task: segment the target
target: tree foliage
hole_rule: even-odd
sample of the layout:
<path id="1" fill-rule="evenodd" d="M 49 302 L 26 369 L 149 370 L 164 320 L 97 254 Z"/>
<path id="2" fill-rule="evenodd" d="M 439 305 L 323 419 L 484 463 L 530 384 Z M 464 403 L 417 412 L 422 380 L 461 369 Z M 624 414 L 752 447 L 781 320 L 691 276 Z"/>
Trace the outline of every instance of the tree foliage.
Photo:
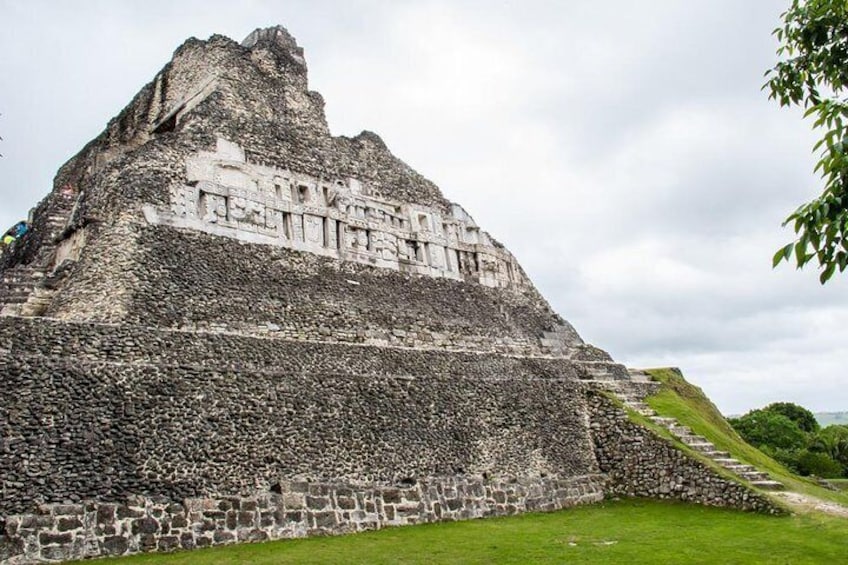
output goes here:
<path id="1" fill-rule="evenodd" d="M 818 432 L 810 445 L 810 450 L 827 454 L 834 460 L 840 463 L 848 472 L 848 426 L 840 425 L 831 425 Z"/>
<path id="2" fill-rule="evenodd" d="M 805 449 L 799 452 L 795 465 L 795 467 L 801 475 L 814 475 L 824 478 L 840 478 L 844 471 L 842 466 L 827 454 Z"/>
<path id="3" fill-rule="evenodd" d="M 785 221 L 783 225 L 792 224 L 796 239 L 776 251 L 773 260 L 773 266 L 794 256 L 798 269 L 811 262 L 819 263 L 821 284 L 827 282 L 838 268 L 841 273 L 848 267 L 848 97 L 848 2 L 844 0 L 793 0 L 789 9 L 782 14 L 782 25 L 773 31 L 780 44 L 777 53 L 781 60 L 766 73 L 767 81 L 763 88 L 782 106 L 799 106 L 805 109 L 805 117 L 813 116 L 815 128 L 824 134 L 812 150 L 820 155 L 814 171 L 821 173 L 824 183 L 822 194 L 795 210 Z"/>
<path id="4" fill-rule="evenodd" d="M 778 402 L 767 405 L 763 410 L 778 414 L 782 414 L 791 420 L 803 431 L 809 433 L 814 433 L 819 431 L 820 425 L 811 411 L 797 404 L 786 402 Z"/>
<path id="5" fill-rule="evenodd" d="M 813 414 L 805 408 L 796 404 L 785 402 L 777 402 L 760 409 L 753 410 L 738 418 L 731 418 L 729 422 L 744 440 L 801 475 L 815 475 L 827 478 L 834 478 L 848 475 L 848 426 L 834 425 L 821 429 Z"/>
<path id="6" fill-rule="evenodd" d="M 757 447 L 767 446 L 779 449 L 801 449 L 806 445 L 807 439 L 805 434 L 792 420 L 781 414 L 763 409 L 751 411 L 739 418 L 731 419 L 731 424 L 747 443 Z"/>

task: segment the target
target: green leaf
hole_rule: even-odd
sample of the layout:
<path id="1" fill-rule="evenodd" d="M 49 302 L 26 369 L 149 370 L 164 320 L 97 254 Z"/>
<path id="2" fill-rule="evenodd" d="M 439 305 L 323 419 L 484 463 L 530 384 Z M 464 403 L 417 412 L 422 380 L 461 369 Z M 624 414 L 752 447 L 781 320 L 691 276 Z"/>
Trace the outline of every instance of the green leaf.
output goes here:
<path id="1" fill-rule="evenodd" d="M 821 274 L 820 277 L 820 282 L 823 286 L 832 276 L 834 274 L 836 265 L 830 262 Z"/>
<path id="2" fill-rule="evenodd" d="M 791 255 L 793 247 L 793 243 L 790 243 L 778 250 L 775 254 L 773 258 L 773 268 L 777 266 L 783 259 L 788 260 Z"/>

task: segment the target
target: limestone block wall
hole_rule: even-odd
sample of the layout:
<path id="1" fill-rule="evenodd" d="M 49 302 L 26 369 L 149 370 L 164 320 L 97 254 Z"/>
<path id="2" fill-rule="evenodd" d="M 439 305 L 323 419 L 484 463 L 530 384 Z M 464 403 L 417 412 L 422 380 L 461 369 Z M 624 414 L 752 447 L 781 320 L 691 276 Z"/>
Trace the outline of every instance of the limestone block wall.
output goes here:
<path id="1" fill-rule="evenodd" d="M 120 503 L 90 502 L 41 506 L 37 512 L 6 517 L 4 528 L 0 528 L 0 563 L 33 563 L 179 549 L 192 549 L 232 543 L 346 533 L 419 523 L 509 515 L 529 511 L 546 511 L 600 501 L 603 497 L 603 478 L 595 474 L 583 477 L 559 478 L 486 479 L 466 476 L 436 477 L 397 486 L 348 483 L 326 483 L 299 481 L 283 481 L 275 486 L 276 493 L 264 493 L 241 497 L 194 498 L 179 502 L 137 496 Z"/>
<path id="2" fill-rule="evenodd" d="M 584 365 L 571 363 L 558 358 L 508 356 L 481 352 L 453 352 L 436 349 L 378 348 L 379 354 L 374 354 L 375 348 L 344 344 L 286 340 L 228 333 L 210 333 L 159 329 L 140 326 L 70 322 L 46 318 L 0 317 L 0 352 L 19 358 L 30 356 L 60 359 L 64 357 L 87 362 L 163 365 L 177 363 L 181 365 L 223 369 L 256 370 L 272 369 L 281 372 L 299 373 L 309 366 L 331 374 L 342 374 L 349 370 L 359 374 L 392 376 L 402 367 L 404 374 L 424 378 L 437 374 L 462 376 L 468 374 L 493 375 L 501 374 L 508 375 L 513 371 L 530 374 L 540 379 L 584 379 L 587 375 Z"/>
<path id="3" fill-rule="evenodd" d="M 706 464 L 684 453 L 671 442 L 630 421 L 625 412 L 600 392 L 589 389 L 587 399 L 591 422 L 590 426 L 596 455 L 601 471 L 608 475 L 607 495 L 674 499 L 714 506 L 728 507 L 775 514 L 785 512 L 766 497 L 738 482 L 720 475 Z"/>
<path id="4" fill-rule="evenodd" d="M 135 333 L 105 326 L 83 330 L 77 325 L 56 324 L 44 335 L 36 324 L 15 326 L 16 318 L 3 318 L 0 373 L 5 392 L 0 399 L 2 513 L 24 512 L 42 503 L 86 500 L 117 500 L 132 494 L 167 496 L 171 500 L 214 494 L 249 493 L 283 479 L 326 480 L 346 479 L 386 484 L 435 476 L 578 476 L 596 472 L 583 399 L 570 363 L 503 356 L 408 350 L 209 335 L 148 332 Z"/>

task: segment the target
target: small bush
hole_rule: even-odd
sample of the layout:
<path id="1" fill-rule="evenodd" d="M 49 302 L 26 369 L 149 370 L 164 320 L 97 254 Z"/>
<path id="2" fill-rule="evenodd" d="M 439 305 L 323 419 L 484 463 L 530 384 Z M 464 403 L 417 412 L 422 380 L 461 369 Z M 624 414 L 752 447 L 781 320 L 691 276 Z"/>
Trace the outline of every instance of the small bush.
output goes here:
<path id="1" fill-rule="evenodd" d="M 775 448 L 765 444 L 757 446 L 758 449 L 796 474 L 800 474 L 798 464 L 798 460 L 802 450 L 794 449 L 785 449 Z"/>
<path id="2" fill-rule="evenodd" d="M 797 461 L 797 468 L 800 474 L 805 475 L 815 475 L 824 478 L 838 478 L 842 476 L 843 470 L 842 466 L 828 455 L 824 453 L 810 451 L 805 449 L 799 453 Z"/>

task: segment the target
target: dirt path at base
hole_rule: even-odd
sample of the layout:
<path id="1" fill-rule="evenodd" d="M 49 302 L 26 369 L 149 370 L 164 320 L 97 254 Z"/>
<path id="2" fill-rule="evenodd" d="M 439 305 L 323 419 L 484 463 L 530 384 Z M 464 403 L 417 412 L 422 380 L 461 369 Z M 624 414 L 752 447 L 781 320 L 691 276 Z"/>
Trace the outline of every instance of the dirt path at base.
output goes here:
<path id="1" fill-rule="evenodd" d="M 840 517 L 848 518 L 848 507 L 834 502 L 825 501 L 815 497 L 795 492 L 777 492 L 771 494 L 793 506 L 806 511 L 813 510 Z"/>

